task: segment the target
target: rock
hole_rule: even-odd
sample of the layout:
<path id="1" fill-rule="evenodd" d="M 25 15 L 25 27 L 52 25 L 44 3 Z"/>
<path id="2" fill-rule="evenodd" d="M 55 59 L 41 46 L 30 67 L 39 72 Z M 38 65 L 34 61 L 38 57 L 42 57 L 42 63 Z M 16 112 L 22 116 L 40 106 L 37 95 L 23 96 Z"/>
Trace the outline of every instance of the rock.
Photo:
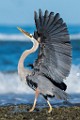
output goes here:
<path id="1" fill-rule="evenodd" d="M 15 106 L 17 105 L 13 106 L 15 105 L 11 106 L 13 105 L 10 106 L 0 107 L 0 120 L 80 120 L 80 106 L 65 107 L 53 108 L 52 112 L 49 114 L 48 112 L 48 108 L 40 108 L 40 111 L 39 108 L 36 108 L 35 111 L 30 113 L 30 112 L 27 111 L 32 107 L 29 105 L 21 105 Z"/>

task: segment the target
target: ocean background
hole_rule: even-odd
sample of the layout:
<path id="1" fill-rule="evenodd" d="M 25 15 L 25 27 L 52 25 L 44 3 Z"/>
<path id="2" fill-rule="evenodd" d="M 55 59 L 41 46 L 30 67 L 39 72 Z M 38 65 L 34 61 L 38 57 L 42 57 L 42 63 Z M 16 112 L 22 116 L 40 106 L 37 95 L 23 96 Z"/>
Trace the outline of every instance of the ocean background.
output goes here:
<path id="1" fill-rule="evenodd" d="M 17 71 L 17 67 L 19 59 L 23 51 L 32 47 L 32 45 L 31 41 L 24 36 L 21 32 L 17 30 L 17 26 L 4 26 L 0 25 L 0 106 L 8 105 L 12 104 L 16 105 L 17 104 L 32 104 L 34 99 L 34 91 L 25 84 L 20 81 Z M 69 30 L 72 47 L 72 65 L 71 70 L 69 75 L 65 81 L 68 87 L 66 92 L 71 96 L 68 101 L 72 103 L 80 103 L 80 25 L 68 25 L 68 30 Z M 28 63 L 29 64 L 33 63 L 36 58 L 37 58 L 38 52 L 37 50 L 34 54 L 29 55 L 27 59 L 25 61 L 25 67 L 28 67 Z M 35 27 L 33 26 L 19 26 L 30 33 L 34 34 L 33 33 L 35 29 Z M 61 100 L 57 100 L 56 98 L 50 100 L 52 104 L 56 103 L 56 104 L 64 102 Z M 38 100 L 38 103 L 44 103 L 46 102 L 42 96 L 40 96 Z"/>

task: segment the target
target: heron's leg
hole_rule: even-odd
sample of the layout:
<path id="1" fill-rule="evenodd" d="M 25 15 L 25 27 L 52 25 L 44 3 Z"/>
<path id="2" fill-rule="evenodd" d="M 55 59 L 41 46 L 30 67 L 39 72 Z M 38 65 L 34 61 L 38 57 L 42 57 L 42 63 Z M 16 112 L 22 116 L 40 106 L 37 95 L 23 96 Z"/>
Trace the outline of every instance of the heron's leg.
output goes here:
<path id="1" fill-rule="evenodd" d="M 49 108 L 48 112 L 49 114 L 52 110 L 52 107 L 47 97 L 48 96 L 44 96 L 44 97 L 46 100 L 50 108 Z"/>
<path id="2" fill-rule="evenodd" d="M 50 108 L 49 108 L 48 112 L 49 114 L 52 110 L 52 107 L 48 99 L 47 102 Z"/>
<path id="3" fill-rule="evenodd" d="M 32 107 L 29 111 L 30 112 L 32 112 L 35 108 L 38 96 L 39 96 L 39 92 L 38 87 L 35 92 L 35 98 L 34 103 Z"/>

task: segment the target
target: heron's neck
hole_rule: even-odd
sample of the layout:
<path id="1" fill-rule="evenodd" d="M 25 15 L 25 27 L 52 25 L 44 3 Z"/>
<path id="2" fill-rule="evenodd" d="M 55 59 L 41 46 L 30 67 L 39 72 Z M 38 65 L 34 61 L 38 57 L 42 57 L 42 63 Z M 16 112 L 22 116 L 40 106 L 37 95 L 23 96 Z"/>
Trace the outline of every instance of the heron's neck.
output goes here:
<path id="1" fill-rule="evenodd" d="M 33 47 L 31 49 L 27 50 L 24 51 L 20 58 L 18 65 L 18 73 L 23 70 L 25 70 L 24 65 L 24 61 L 27 56 L 32 53 L 36 51 L 39 45 L 39 44 L 33 37 Z"/>

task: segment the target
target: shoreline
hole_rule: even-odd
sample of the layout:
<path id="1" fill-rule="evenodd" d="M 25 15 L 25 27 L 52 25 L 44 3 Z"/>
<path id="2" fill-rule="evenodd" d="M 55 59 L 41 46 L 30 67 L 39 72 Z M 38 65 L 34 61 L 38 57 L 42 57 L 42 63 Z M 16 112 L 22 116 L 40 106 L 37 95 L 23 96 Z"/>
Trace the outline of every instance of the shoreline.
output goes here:
<path id="1" fill-rule="evenodd" d="M 26 104 L 14 105 L 4 106 L 0 107 L 0 120 L 80 120 L 80 103 L 75 105 L 74 103 L 74 106 L 65 107 L 61 107 L 53 108 L 52 112 L 50 113 L 48 113 L 48 109 L 50 108 L 47 107 L 43 108 L 39 108 L 38 105 L 36 106 L 35 111 L 30 113 L 29 111 L 28 113 L 29 109 L 33 106 L 31 105 L 24 105 Z"/>

